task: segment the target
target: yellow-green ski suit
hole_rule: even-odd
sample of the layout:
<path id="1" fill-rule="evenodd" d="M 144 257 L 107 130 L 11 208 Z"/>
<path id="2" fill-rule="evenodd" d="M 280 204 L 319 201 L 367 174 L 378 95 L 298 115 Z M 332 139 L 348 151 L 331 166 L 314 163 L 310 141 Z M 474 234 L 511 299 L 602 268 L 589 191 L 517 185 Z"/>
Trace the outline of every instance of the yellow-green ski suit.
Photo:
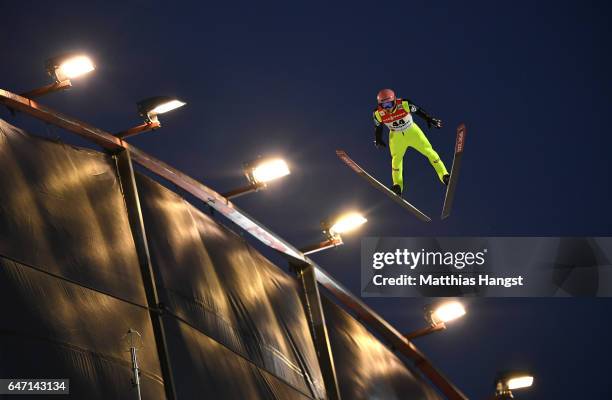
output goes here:
<path id="1" fill-rule="evenodd" d="M 412 120 L 412 112 L 418 111 L 417 106 L 410 104 L 408 100 L 397 99 L 395 108 L 388 111 L 379 106 L 373 113 L 374 123 L 378 129 L 382 129 L 382 124 L 386 125 L 389 129 L 389 147 L 391 156 L 392 174 L 392 180 L 394 185 L 399 185 L 403 191 L 403 158 L 406 151 L 410 146 L 427 158 L 433 167 L 437 174 L 439 179 L 443 182 L 443 176 L 448 174 L 446 167 L 419 126 Z"/>

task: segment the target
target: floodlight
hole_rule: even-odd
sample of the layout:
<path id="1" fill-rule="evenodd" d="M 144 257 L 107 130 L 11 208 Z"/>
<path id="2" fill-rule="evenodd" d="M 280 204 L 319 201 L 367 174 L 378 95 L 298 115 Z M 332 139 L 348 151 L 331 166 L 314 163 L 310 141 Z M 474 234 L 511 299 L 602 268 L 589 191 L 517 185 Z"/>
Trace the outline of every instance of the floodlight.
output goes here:
<path id="1" fill-rule="evenodd" d="M 229 199 L 235 198 L 246 194 L 256 192 L 267 187 L 267 183 L 276 179 L 289 175 L 290 171 L 288 164 L 283 160 L 279 158 L 273 158 L 271 159 L 266 159 L 245 163 L 243 166 L 244 173 L 249 183 L 248 185 L 224 193 L 223 196 Z"/>
<path id="2" fill-rule="evenodd" d="M 423 336 L 430 334 L 434 332 L 441 331 L 446 329 L 446 323 L 461 317 L 466 314 L 465 309 L 461 303 L 456 301 L 450 301 L 434 305 L 425 306 L 425 319 L 430 325 L 405 335 L 405 337 L 411 340 Z"/>
<path id="3" fill-rule="evenodd" d="M 154 108 L 149 112 L 152 114 L 162 114 L 173 110 L 182 106 L 186 104 L 186 103 L 179 100 L 173 99 L 161 104 L 160 104 Z"/>
<path id="4" fill-rule="evenodd" d="M 360 214 L 356 212 L 351 212 L 341 216 L 341 217 L 336 220 L 334 224 L 330 227 L 329 232 L 332 236 L 348 232 L 357 228 L 368 221 Z"/>
<path id="5" fill-rule="evenodd" d="M 185 105 L 186 103 L 174 98 L 166 96 L 155 96 L 142 100 L 137 103 L 137 108 L 138 112 L 144 119 L 144 123 L 114 135 L 120 138 L 123 139 L 148 131 L 160 128 L 161 124 L 157 116 L 164 113 L 168 112 Z"/>
<path id="6" fill-rule="evenodd" d="M 430 316 L 432 325 L 435 325 L 448 322 L 461 317 L 465 315 L 466 312 L 464 307 L 460 302 L 455 301 L 440 304 L 436 308 L 432 310 Z"/>
<path id="7" fill-rule="evenodd" d="M 92 61 L 88 56 L 82 54 L 68 53 L 48 59 L 46 65 L 49 73 L 58 83 L 78 77 L 93 71 L 95 67 Z"/>
<path id="8" fill-rule="evenodd" d="M 525 376 L 521 376 L 509 379 L 508 380 L 506 384 L 509 390 L 513 390 L 525 388 L 532 386 L 534 378 L 535 377 L 527 375 Z"/>
<path id="9" fill-rule="evenodd" d="M 155 96 L 142 100 L 137 103 L 138 113 L 144 118 L 146 122 L 157 122 L 157 115 L 165 113 L 176 109 L 185 105 L 186 103 L 174 98 L 166 96 Z"/>
<path id="10" fill-rule="evenodd" d="M 524 371 L 513 371 L 511 372 L 505 372 L 498 374 L 495 384 L 496 394 L 496 398 L 500 399 L 513 398 L 512 390 L 523 389 L 530 387 L 533 385 L 534 378 L 532 374 Z"/>
<path id="11" fill-rule="evenodd" d="M 70 79 L 83 75 L 94 70 L 95 67 L 91 59 L 85 55 L 76 53 L 67 53 L 47 60 L 45 64 L 47 72 L 54 79 L 53 83 L 19 94 L 24 98 L 33 99 L 51 93 L 70 88 L 72 85 Z"/>
<path id="12" fill-rule="evenodd" d="M 367 219 L 357 212 L 350 212 L 342 215 L 335 220 L 333 224 L 326 220 L 321 222 L 322 231 L 326 238 L 325 241 L 304 247 L 300 250 L 306 255 L 310 254 L 338 246 L 343 244 L 340 234 L 349 232 L 356 229 L 367 221 Z"/>
<path id="13" fill-rule="evenodd" d="M 287 164 L 284 160 L 280 159 L 273 159 L 264 161 L 253 167 L 250 172 L 247 172 L 247 175 L 251 174 L 250 175 L 255 182 L 260 183 L 266 183 L 268 182 L 290 174 L 289 168 Z"/>

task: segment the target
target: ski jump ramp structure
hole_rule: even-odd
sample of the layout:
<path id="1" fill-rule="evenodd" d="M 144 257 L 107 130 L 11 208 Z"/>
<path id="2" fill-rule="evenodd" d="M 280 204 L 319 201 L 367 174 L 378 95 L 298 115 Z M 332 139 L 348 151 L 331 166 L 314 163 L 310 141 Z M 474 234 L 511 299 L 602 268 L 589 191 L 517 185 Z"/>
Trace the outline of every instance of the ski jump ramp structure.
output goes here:
<path id="1" fill-rule="evenodd" d="M 76 134 L 104 148 L 103 153 L 34 137 L 0 120 L 0 293 L 4 317 L 0 323 L 0 377 L 70 377 L 72 394 L 80 399 L 135 399 L 131 381 L 130 351 L 121 338 L 130 327 L 142 333 L 142 343 L 138 350 L 142 393 L 145 399 L 221 398 L 226 399 L 440 399 L 466 399 L 465 395 L 444 377 L 409 340 L 297 249 L 260 224 L 216 191 L 105 131 L 59 113 L 29 99 L 0 89 L 0 103 Z M 287 275 L 238 236 L 156 181 L 133 170 L 135 163 L 196 197 L 267 246 L 284 255 L 297 277 Z M 327 289 L 329 294 L 320 293 L 318 284 Z M 387 343 L 386 347 L 370 330 Z"/>

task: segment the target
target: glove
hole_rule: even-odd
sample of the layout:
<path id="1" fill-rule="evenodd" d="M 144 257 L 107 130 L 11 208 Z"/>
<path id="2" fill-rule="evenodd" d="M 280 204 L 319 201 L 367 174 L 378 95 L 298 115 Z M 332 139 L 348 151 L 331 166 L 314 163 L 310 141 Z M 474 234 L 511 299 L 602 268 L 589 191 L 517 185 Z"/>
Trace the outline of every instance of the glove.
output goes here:
<path id="1" fill-rule="evenodd" d="M 377 148 L 385 148 L 386 146 L 386 144 L 382 139 L 378 138 L 376 139 L 375 139 L 374 143 Z"/>
<path id="2" fill-rule="evenodd" d="M 435 118 L 431 118 L 426 122 L 428 123 L 428 127 L 431 128 L 433 127 L 438 129 L 442 127 L 442 121 L 439 119 Z"/>

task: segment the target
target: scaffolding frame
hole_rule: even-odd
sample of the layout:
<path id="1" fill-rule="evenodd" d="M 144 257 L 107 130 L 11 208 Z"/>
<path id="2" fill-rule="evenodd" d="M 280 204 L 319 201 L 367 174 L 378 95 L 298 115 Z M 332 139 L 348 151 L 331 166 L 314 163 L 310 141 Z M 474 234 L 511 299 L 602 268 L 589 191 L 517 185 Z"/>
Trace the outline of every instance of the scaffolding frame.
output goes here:
<path id="1" fill-rule="evenodd" d="M 291 264 L 296 265 L 313 275 L 316 282 L 327 289 L 341 304 L 354 313 L 364 324 L 377 333 L 390 344 L 392 349 L 409 359 L 418 370 L 449 400 L 467 400 L 466 396 L 440 372 L 429 361 L 415 346 L 389 323 L 334 279 L 323 269 L 299 250 L 284 240 L 241 210 L 219 193 L 171 166 L 131 145 L 111 133 L 51 109 L 32 100 L 0 88 L 0 102 L 12 110 L 19 111 L 78 135 L 102 147 L 112 155 L 124 153 L 125 161 L 133 172 L 132 162 L 136 163 L 158 176 L 170 182 L 194 196 L 243 229 L 265 245 L 283 254 Z M 325 357 L 333 363 L 330 346 L 320 347 L 324 340 L 315 344 L 317 352 L 328 353 Z M 307 315 L 311 326 L 320 326 L 320 321 L 312 321 L 312 315 Z M 170 373 L 170 365 L 162 365 L 162 372 Z M 336 382 L 336 376 L 328 376 L 324 378 L 328 382 Z M 168 361 L 167 354 L 161 354 L 160 362 Z M 154 284 L 155 280 L 153 276 L 142 277 Z M 171 376 L 164 376 L 164 381 L 171 384 L 172 380 Z M 144 231 L 139 228 L 135 235 L 144 235 Z M 172 387 L 166 389 L 167 394 L 174 392 Z M 163 353 L 168 350 L 163 348 L 157 350 Z M 156 310 L 158 304 L 149 304 Z M 155 301 L 155 296 L 151 295 L 150 301 Z M 140 224 L 136 215 L 136 226 Z M 149 265 L 145 262 L 144 267 L 148 269 Z M 146 257 L 148 250 L 142 252 Z M 316 296 L 311 298 L 318 299 L 318 290 Z"/>

